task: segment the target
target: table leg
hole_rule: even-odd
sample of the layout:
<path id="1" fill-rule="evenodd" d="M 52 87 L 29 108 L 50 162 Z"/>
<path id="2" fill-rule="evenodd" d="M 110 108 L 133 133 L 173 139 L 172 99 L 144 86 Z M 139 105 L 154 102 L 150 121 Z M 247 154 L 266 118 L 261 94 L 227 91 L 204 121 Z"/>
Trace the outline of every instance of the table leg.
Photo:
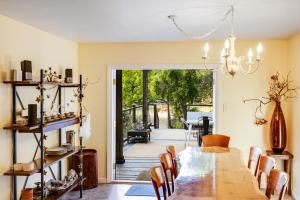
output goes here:
<path id="1" fill-rule="evenodd" d="M 201 145 L 202 142 L 200 136 L 201 138 L 200 133 L 200 129 L 197 133 L 197 136 L 198 146 L 202 146 Z"/>
<path id="2" fill-rule="evenodd" d="M 291 171 L 291 162 L 293 161 L 289 160 L 284 160 L 284 170 L 289 176 L 288 190 L 288 194 L 291 195 L 291 178 L 292 180 Z"/>

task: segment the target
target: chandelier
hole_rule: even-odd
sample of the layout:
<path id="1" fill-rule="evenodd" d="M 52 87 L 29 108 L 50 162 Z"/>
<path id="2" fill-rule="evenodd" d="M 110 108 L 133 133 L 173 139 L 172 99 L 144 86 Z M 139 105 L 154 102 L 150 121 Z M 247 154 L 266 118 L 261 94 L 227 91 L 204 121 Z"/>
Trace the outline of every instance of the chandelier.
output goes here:
<path id="1" fill-rule="evenodd" d="M 214 70 L 220 70 L 225 73 L 229 73 L 233 78 L 238 71 L 239 71 L 245 74 L 251 74 L 257 71 L 260 65 L 261 55 L 263 48 L 261 43 L 258 44 L 255 55 L 251 47 L 249 50 L 247 56 L 236 56 L 235 44 L 236 38 L 234 32 L 234 7 L 232 4 L 229 9 L 226 13 L 220 24 L 216 26 L 209 32 L 201 36 L 194 36 L 191 34 L 186 32 L 177 24 L 175 15 L 171 15 L 167 17 L 173 22 L 173 23 L 178 30 L 187 36 L 197 40 L 206 38 L 216 32 L 222 23 L 224 23 L 231 13 L 231 34 L 225 40 L 224 46 L 221 51 L 220 58 L 220 66 Z M 208 54 L 210 48 L 207 42 L 204 47 L 204 53 L 202 57 L 204 64 L 205 68 L 208 69 L 207 64 L 207 60 L 209 59 Z"/>

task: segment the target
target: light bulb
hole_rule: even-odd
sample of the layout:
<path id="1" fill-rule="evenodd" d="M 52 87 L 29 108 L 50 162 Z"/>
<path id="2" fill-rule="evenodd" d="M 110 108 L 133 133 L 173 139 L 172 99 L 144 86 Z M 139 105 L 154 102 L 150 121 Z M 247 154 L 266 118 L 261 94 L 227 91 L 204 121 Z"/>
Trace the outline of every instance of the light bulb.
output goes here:
<path id="1" fill-rule="evenodd" d="M 253 52 L 251 48 L 250 48 L 248 52 L 248 57 L 253 57 Z"/>
<path id="2" fill-rule="evenodd" d="M 262 44 L 260 42 L 257 47 L 257 53 L 261 53 L 263 49 Z"/>
<path id="3" fill-rule="evenodd" d="M 229 40 L 227 38 L 224 45 L 225 49 L 228 49 L 230 45 Z"/>
<path id="4" fill-rule="evenodd" d="M 248 62 L 251 63 L 252 63 L 253 52 L 251 48 L 250 48 L 248 52 L 248 60 L 249 58 Z"/>
<path id="5" fill-rule="evenodd" d="M 209 44 L 207 42 L 204 47 L 204 51 L 207 52 L 209 51 Z"/>
<path id="6" fill-rule="evenodd" d="M 224 57 L 225 55 L 225 49 L 222 49 L 221 53 L 221 57 Z"/>
<path id="7" fill-rule="evenodd" d="M 204 59 L 207 58 L 209 49 L 209 46 L 207 42 L 204 47 L 204 56 L 203 57 Z"/>

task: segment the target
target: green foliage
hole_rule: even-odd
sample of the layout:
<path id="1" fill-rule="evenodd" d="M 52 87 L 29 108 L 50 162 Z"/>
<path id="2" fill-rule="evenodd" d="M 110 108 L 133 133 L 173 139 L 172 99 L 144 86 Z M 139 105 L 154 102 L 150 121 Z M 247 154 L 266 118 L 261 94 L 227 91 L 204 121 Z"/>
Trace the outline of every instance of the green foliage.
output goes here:
<path id="1" fill-rule="evenodd" d="M 192 104 L 201 103 L 212 104 L 213 86 L 213 79 L 212 72 L 207 70 L 162 70 L 154 72 L 152 81 L 149 85 L 153 86 L 152 90 L 155 92 L 157 99 L 162 99 L 169 103 L 174 109 L 174 114 L 177 119 L 176 121 L 180 121 L 180 119 L 185 111 L 187 104 Z"/>
<path id="2" fill-rule="evenodd" d="M 132 104 L 142 104 L 143 86 L 143 78 L 142 71 L 140 70 L 123 70 L 122 73 L 122 88 L 123 104 L 123 108 L 126 108 L 131 107 Z"/>
<path id="3" fill-rule="evenodd" d="M 211 71 L 207 70 L 158 70 L 154 71 L 151 71 L 148 76 L 148 101 L 152 102 L 159 101 L 163 101 L 170 105 L 174 113 L 175 119 L 172 120 L 174 127 L 181 127 L 180 119 L 183 115 L 187 104 L 197 104 L 201 103 L 206 104 L 212 104 L 213 94 L 213 75 Z M 140 70 L 123 70 L 123 104 L 124 108 L 131 107 L 132 103 L 138 104 L 142 104 L 143 76 L 143 72 Z"/>

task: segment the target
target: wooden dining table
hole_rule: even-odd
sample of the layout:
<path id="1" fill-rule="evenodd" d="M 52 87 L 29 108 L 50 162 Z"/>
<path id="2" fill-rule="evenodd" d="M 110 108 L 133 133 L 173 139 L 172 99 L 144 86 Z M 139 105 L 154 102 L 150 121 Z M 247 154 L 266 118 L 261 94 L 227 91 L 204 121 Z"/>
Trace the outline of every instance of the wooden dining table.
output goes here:
<path id="1" fill-rule="evenodd" d="M 172 200 L 248 200 L 265 200 L 268 198 L 259 190 L 257 181 L 242 161 L 241 151 L 235 148 L 207 147 L 189 147 L 181 152 L 179 156 L 181 167 L 179 174 L 175 181 L 175 191 L 172 196 L 167 199 Z"/>

